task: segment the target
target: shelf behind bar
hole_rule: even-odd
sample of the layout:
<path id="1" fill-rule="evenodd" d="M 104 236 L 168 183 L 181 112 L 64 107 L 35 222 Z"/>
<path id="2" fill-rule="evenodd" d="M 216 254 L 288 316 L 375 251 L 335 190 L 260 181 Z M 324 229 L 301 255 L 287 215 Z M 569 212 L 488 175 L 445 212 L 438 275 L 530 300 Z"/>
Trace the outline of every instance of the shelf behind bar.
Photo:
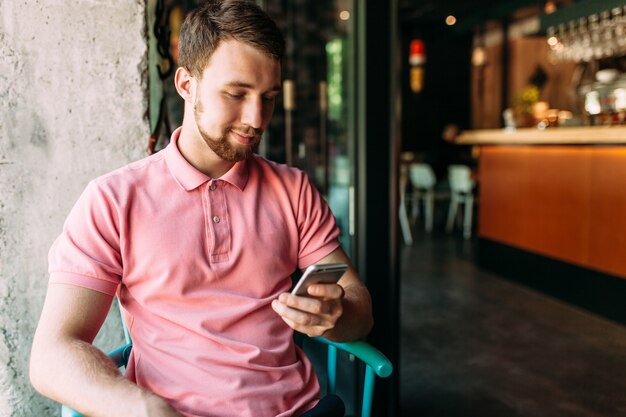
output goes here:
<path id="1" fill-rule="evenodd" d="M 598 14 L 604 11 L 611 11 L 612 8 L 626 6 L 626 2 L 623 0 L 584 0 L 559 8 L 556 12 L 549 14 L 542 14 L 540 17 L 540 28 L 541 33 L 545 33 L 548 27 L 553 26 L 557 26 L 562 23 L 566 23 L 571 20 L 575 20 L 583 17 L 587 17 L 592 14 Z"/>
<path id="2" fill-rule="evenodd" d="M 472 130 L 463 131 L 455 140 L 455 144 L 466 145 L 564 145 L 570 144 L 575 145 L 607 145 L 626 144 L 626 127 L 620 126 L 599 126 L 597 127 L 555 127 L 542 130 L 535 128 L 522 128 L 510 130 L 504 129 Z"/>

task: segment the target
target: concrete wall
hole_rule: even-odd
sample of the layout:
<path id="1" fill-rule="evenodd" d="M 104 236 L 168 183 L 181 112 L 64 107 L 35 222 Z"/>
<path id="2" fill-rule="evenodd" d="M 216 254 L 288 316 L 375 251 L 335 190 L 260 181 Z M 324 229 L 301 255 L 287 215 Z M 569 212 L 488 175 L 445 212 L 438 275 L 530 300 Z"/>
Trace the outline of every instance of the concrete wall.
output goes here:
<path id="1" fill-rule="evenodd" d="M 57 0 L 0 0 L 0 413 L 0 417 L 45 416 L 58 415 L 58 406 L 34 393 L 28 382 L 27 365 L 32 336 L 40 313 L 47 285 L 47 250 L 60 231 L 65 217 L 89 179 L 145 155 L 149 131 L 147 117 L 147 49 L 144 0 L 77 0 L 69 2 Z M 97 342 L 105 349 L 120 342 L 121 336 L 114 323 Z"/>

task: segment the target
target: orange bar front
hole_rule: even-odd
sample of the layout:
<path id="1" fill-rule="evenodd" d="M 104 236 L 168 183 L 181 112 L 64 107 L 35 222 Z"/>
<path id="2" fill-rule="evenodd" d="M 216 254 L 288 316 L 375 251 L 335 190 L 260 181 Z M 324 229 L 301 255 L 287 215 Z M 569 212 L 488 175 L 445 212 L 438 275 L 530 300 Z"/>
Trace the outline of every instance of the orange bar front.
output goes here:
<path id="1" fill-rule="evenodd" d="M 479 236 L 571 263 L 626 278 L 626 147 L 606 146 L 484 146 L 481 151 L 479 165 Z"/>

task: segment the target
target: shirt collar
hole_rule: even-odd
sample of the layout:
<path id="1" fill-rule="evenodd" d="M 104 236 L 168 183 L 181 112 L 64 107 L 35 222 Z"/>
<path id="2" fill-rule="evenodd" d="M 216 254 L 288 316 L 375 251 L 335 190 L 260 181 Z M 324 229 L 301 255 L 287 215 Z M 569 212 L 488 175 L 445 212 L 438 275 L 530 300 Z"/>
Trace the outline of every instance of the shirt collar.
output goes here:
<path id="1" fill-rule="evenodd" d="M 248 168 L 249 160 L 244 160 L 238 162 L 226 173 L 219 179 L 227 182 L 235 186 L 241 191 L 243 191 L 246 185 L 248 178 Z"/>
<path id="2" fill-rule="evenodd" d="M 195 168 L 183 157 L 178 148 L 177 143 L 182 127 L 178 127 L 172 134 L 169 144 L 164 151 L 166 160 L 171 173 L 182 188 L 187 191 L 191 191 L 206 182 L 212 179 Z M 238 162 L 226 173 L 218 179 L 229 183 L 233 185 L 243 192 L 248 178 L 248 162 L 245 160 Z"/>

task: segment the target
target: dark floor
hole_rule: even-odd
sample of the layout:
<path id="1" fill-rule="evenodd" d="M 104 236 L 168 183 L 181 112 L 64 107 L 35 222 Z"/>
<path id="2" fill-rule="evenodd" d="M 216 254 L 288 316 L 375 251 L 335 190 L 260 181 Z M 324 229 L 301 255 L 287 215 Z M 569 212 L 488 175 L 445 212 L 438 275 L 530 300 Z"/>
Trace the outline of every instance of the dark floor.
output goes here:
<path id="1" fill-rule="evenodd" d="M 477 268 L 473 261 L 474 242 L 463 240 L 459 234 L 451 235 L 435 232 L 431 235 L 416 230 L 413 246 L 402 248 L 401 321 L 402 326 L 400 376 L 401 415 L 405 417 L 510 417 L 514 416 L 551 417 L 567 417 L 626 416 L 626 327 L 614 323 Z"/>

